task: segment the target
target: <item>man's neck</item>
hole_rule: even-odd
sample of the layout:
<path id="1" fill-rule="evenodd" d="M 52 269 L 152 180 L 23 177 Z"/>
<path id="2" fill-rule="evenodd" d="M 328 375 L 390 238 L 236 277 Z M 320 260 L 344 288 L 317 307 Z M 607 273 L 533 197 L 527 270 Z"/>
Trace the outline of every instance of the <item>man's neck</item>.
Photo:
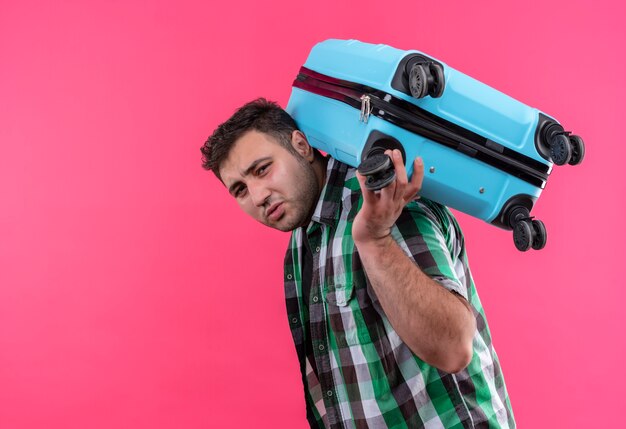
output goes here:
<path id="1" fill-rule="evenodd" d="M 323 157 L 319 156 L 316 160 L 313 166 L 317 178 L 319 191 L 318 198 L 319 199 L 322 190 L 325 184 L 328 160 L 328 157 Z"/>
<path id="2" fill-rule="evenodd" d="M 312 217 L 315 211 L 318 202 L 321 197 L 321 194 L 324 188 L 326 180 L 328 160 L 328 157 L 316 156 L 316 157 L 312 165 L 317 182 L 318 186 L 316 196 L 312 205 L 311 210 L 309 214 L 306 218 L 307 219 L 301 227 L 307 227 L 310 223 Z"/>

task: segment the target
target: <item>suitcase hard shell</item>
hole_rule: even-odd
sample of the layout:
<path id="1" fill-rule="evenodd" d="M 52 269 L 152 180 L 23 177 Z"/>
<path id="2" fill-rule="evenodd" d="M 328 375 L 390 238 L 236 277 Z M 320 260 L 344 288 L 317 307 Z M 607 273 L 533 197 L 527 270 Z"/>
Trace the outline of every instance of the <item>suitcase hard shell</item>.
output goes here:
<path id="1" fill-rule="evenodd" d="M 576 165 L 584 158 L 584 144 L 581 138 L 570 134 L 554 119 L 450 67 L 446 64 L 415 50 L 404 51 L 385 45 L 374 45 L 352 40 L 330 39 L 314 46 L 294 82 L 287 110 L 307 137 L 311 145 L 368 174 L 368 187 L 378 189 L 391 179 L 385 168 L 389 164 L 381 154 L 387 148 L 400 148 L 405 162 L 421 155 L 425 168 L 421 195 L 505 229 L 513 229 L 515 245 L 519 250 L 540 249 L 545 245 L 546 233 L 543 223 L 530 217 L 530 212 L 545 185 L 554 163 Z M 412 175 L 412 162 L 408 162 L 407 173 Z"/>

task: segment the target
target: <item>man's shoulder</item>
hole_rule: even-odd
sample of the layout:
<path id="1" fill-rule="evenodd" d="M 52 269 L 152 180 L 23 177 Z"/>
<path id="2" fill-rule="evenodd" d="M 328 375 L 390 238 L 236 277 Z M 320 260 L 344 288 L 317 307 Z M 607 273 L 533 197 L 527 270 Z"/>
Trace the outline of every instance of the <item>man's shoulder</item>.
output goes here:
<path id="1" fill-rule="evenodd" d="M 418 231 L 423 231 L 436 229 L 444 236 L 448 239 L 453 239 L 464 241 L 463 233 L 454 215 L 448 207 L 432 200 L 423 197 L 408 203 L 396 224 L 400 228 L 410 231 L 414 228 Z"/>
<path id="2" fill-rule="evenodd" d="M 437 202 L 421 196 L 420 198 L 412 201 L 407 205 L 407 209 L 413 211 L 417 214 L 425 215 L 434 218 L 434 220 L 444 223 L 448 223 L 456 219 L 448 207 Z"/>

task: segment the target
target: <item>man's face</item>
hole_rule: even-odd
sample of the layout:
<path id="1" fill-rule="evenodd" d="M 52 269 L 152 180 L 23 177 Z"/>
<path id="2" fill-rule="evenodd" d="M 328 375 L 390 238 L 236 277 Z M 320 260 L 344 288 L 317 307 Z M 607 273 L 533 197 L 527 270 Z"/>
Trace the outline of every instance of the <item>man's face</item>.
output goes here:
<path id="1" fill-rule="evenodd" d="M 294 132 L 292 136 L 292 145 L 298 154 L 290 152 L 270 135 L 253 130 L 241 136 L 232 147 L 228 156 L 220 165 L 220 174 L 223 182 L 231 195 L 235 197 L 240 207 L 248 214 L 258 221 L 270 227 L 283 231 L 290 231 L 308 222 L 319 196 L 320 188 L 312 164 L 313 156 L 306 152 L 307 143 L 301 133 Z"/>

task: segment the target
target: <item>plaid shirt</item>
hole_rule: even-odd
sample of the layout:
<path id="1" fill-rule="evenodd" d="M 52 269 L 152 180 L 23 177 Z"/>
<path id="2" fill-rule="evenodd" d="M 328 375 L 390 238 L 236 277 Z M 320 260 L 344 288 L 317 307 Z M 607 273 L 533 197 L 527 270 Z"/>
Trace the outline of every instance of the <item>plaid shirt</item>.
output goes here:
<path id="1" fill-rule="evenodd" d="M 329 157 L 326 181 L 309 227 L 294 230 L 285 258 L 285 292 L 288 317 L 300 364 L 305 390 L 308 420 L 312 427 L 343 428 L 453 428 L 482 427 L 513 428 L 515 424 L 502 373 L 491 339 L 485 316 L 468 267 L 463 238 L 459 226 L 447 208 L 424 199 L 412 202 L 404 209 L 392 231 L 393 237 L 422 270 L 444 287 L 465 297 L 471 305 L 478 325 L 473 340 L 473 357 L 468 367 L 459 373 L 449 374 L 427 364 L 414 354 L 395 332 L 380 305 L 364 271 L 351 235 L 352 223 L 362 203 L 362 197 L 354 169 Z M 312 276 L 307 300 L 302 298 L 303 282 L 302 263 L 303 237 L 308 239 L 312 256 Z"/>

